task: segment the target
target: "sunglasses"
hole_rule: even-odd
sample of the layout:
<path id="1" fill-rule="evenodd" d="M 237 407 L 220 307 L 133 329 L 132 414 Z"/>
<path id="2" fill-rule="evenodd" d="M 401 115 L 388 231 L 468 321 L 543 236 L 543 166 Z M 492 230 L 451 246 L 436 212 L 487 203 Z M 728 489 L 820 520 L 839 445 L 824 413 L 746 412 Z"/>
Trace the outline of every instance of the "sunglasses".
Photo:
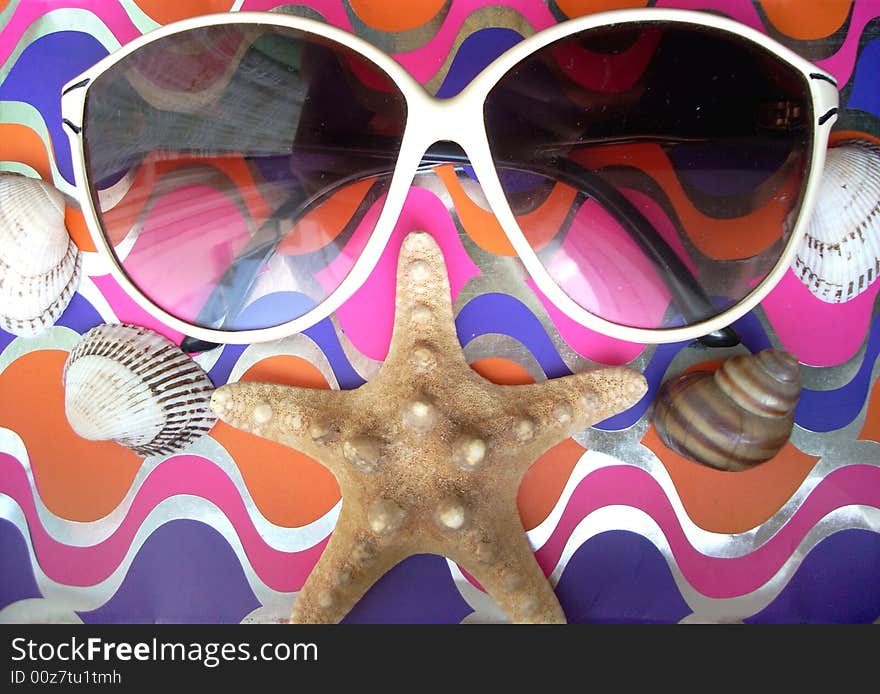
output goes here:
<path id="1" fill-rule="evenodd" d="M 360 38 L 317 21 L 282 14 L 246 12 L 204 16 L 170 24 L 135 40 L 66 84 L 62 107 L 84 214 L 97 249 L 108 258 L 116 281 L 150 314 L 189 337 L 212 343 L 247 343 L 281 338 L 304 330 L 330 315 L 366 281 L 388 243 L 415 178 L 424 171 L 444 172 L 471 189 L 477 187 L 536 287 L 562 312 L 588 329 L 622 340 L 648 344 L 688 340 L 721 330 L 761 302 L 789 267 L 813 205 L 839 98 L 834 78 L 765 35 L 712 13 L 650 9 L 613 11 L 570 20 L 534 34 L 505 51 L 453 98 L 433 97 L 395 60 Z"/>

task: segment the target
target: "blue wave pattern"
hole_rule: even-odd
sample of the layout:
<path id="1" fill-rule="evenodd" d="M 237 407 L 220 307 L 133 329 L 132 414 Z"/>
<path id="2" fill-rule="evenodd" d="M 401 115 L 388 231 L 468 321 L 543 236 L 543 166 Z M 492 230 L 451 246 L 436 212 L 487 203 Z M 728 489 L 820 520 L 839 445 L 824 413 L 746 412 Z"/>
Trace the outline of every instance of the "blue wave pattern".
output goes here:
<path id="1" fill-rule="evenodd" d="M 237 557 L 222 535 L 205 523 L 181 519 L 168 522 L 154 531 L 140 549 L 130 567 L 123 583 L 112 598 L 98 609 L 78 614 L 85 623 L 151 623 L 157 621 L 173 623 L 237 623 L 260 605 L 249 584 Z"/>
<path id="2" fill-rule="evenodd" d="M 643 536 L 628 531 L 607 531 L 591 538 L 582 544 L 569 561 L 557 586 L 556 591 L 569 623 L 676 623 L 689 614 L 691 609 L 681 596 L 668 565 L 659 550 Z"/>
<path id="3" fill-rule="evenodd" d="M 848 529 L 839 532 L 824 540 L 807 555 L 794 576 L 775 600 L 762 611 L 745 621 L 752 623 L 872 623 L 880 617 L 880 534 L 860 529 Z M 841 570 L 841 560 L 845 556 L 846 570 Z"/>
<path id="4" fill-rule="evenodd" d="M 31 565 L 27 544 L 15 525 L 4 519 L 0 518 L 0 574 L 2 578 L 0 582 L 0 610 L 17 601 L 30 598 L 40 598 L 42 595 L 37 585 Z"/>
<path id="5" fill-rule="evenodd" d="M 53 143 L 55 160 L 61 174 L 69 183 L 74 182 L 71 155 L 62 125 L 60 105 L 60 94 L 65 83 L 107 55 L 107 50 L 93 37 L 82 32 L 60 31 L 39 38 L 25 48 L 0 86 L 0 101 L 21 101 L 33 105 L 42 115 Z"/>

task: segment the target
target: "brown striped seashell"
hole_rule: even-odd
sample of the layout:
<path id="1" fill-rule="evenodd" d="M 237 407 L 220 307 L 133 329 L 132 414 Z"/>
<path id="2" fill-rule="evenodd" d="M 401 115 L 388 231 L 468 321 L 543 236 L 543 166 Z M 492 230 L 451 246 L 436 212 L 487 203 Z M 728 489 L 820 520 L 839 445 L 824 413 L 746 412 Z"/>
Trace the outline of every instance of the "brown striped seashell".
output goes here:
<path id="1" fill-rule="evenodd" d="M 65 204 L 63 195 L 54 187 L 40 180 L 14 174 L 0 173 L 0 329 L 24 337 L 36 336 L 52 325 L 66 308 L 78 285 L 81 269 L 80 253 L 67 231 L 64 220 Z"/>
<path id="2" fill-rule="evenodd" d="M 216 420 L 210 408 L 210 397 L 215 388 L 201 367 L 169 340 L 146 328 L 130 325 L 100 325 L 84 334 L 81 340 L 70 353 L 64 367 L 65 409 L 69 424 L 78 435 L 89 440 L 114 440 L 142 456 L 171 454 L 180 451 L 212 428 Z"/>
<path id="3" fill-rule="evenodd" d="M 814 210 L 792 266 L 793 271 L 816 297 L 828 303 L 846 302 L 858 296 L 874 283 L 880 273 L 880 146 L 871 142 L 854 140 L 843 142 L 828 150 Z"/>
<path id="4" fill-rule="evenodd" d="M 797 360 L 787 352 L 774 349 L 766 349 L 754 355 L 739 355 L 726 360 L 718 370 L 687 372 L 664 383 L 656 396 L 653 411 L 653 421 L 659 436 L 666 446 L 691 460 L 722 470 L 739 471 L 749 469 L 774 457 L 789 439 L 794 424 L 794 410 L 801 392 L 800 368 Z"/>

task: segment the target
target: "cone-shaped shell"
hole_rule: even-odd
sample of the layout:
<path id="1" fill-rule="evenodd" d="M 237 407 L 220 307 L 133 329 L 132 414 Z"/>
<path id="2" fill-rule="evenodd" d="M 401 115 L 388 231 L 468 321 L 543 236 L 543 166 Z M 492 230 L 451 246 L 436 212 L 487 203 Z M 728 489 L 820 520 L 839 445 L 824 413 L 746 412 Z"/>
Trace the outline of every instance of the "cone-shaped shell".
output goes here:
<path id="1" fill-rule="evenodd" d="M 816 297 L 830 303 L 838 303 L 851 300 L 866 290 L 877 278 L 880 268 L 880 146 L 864 141 L 848 141 L 828 150 L 815 208 L 792 267 L 795 273 Z"/>
<path id="2" fill-rule="evenodd" d="M 170 454 L 181 450 L 211 429 L 216 420 L 209 407 L 213 385 L 204 372 L 192 359 L 166 338 L 145 328 L 128 325 L 101 325 L 87 332 L 70 354 L 64 366 L 65 408 L 69 424 L 78 435 L 91 440 L 113 440 L 144 456 Z"/>
<path id="3" fill-rule="evenodd" d="M 35 336 L 53 324 L 65 309 L 77 288 L 80 276 L 81 264 L 79 251 L 66 230 L 64 219 L 64 199 L 59 190 L 39 180 L 11 174 L 0 174 L 0 328 L 20 336 Z"/>
<path id="4" fill-rule="evenodd" d="M 799 364 L 790 354 L 769 348 L 755 355 L 737 356 L 727 360 L 716 372 L 698 371 L 685 373 L 664 383 L 654 400 L 653 421 L 661 439 L 669 448 L 694 461 L 725 470 L 744 470 L 770 459 L 778 453 L 790 437 L 794 420 L 793 413 L 801 391 Z"/>

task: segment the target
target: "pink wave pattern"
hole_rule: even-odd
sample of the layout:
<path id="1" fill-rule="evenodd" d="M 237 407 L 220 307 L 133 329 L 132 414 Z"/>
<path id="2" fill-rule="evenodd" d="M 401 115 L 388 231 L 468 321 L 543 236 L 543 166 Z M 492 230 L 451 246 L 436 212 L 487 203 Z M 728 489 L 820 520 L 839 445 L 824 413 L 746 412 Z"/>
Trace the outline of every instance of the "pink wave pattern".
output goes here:
<path id="1" fill-rule="evenodd" d="M 36 559 L 45 574 L 58 583 L 74 586 L 90 586 L 107 579 L 123 562 L 139 528 L 152 510 L 164 500 L 176 495 L 192 495 L 204 498 L 218 507 L 231 522 L 254 571 L 267 586 L 277 591 L 286 592 L 299 590 L 323 551 L 326 540 L 300 552 L 287 553 L 274 549 L 263 540 L 254 524 L 234 483 L 221 469 L 206 459 L 191 455 L 176 456 L 162 463 L 152 472 L 139 489 L 124 520 L 108 538 L 95 545 L 78 547 L 60 543 L 49 535 L 40 522 L 31 488 L 21 464 L 11 455 L 0 452 L 0 491 L 16 501 L 26 517 Z"/>
<path id="2" fill-rule="evenodd" d="M 647 346 L 642 344 L 624 341 L 607 336 L 584 327 L 560 311 L 530 278 L 526 282 L 541 302 L 554 326 L 566 344 L 583 357 L 602 364 L 613 366 L 626 364 L 637 358 Z"/>
<path id="3" fill-rule="evenodd" d="M 616 465 L 591 472 L 574 490 L 553 533 L 536 555 L 544 572 L 549 575 L 558 562 L 565 545 L 578 523 L 592 512 L 608 505 L 625 505 L 642 510 L 656 522 L 668 542 L 679 570 L 692 587 L 710 598 L 723 599 L 744 595 L 761 587 L 783 567 L 812 528 L 830 512 L 846 505 L 865 505 L 880 509 L 880 467 L 854 464 L 831 472 L 813 489 L 785 525 L 772 538 L 752 552 L 735 558 L 712 557 L 699 552 L 689 541 L 667 495 L 647 471 L 627 465 Z M 230 521 L 254 571 L 269 588 L 284 592 L 299 590 L 325 547 L 325 540 L 301 552 L 285 552 L 272 548 L 262 539 L 232 481 L 222 470 L 200 456 L 180 455 L 161 463 L 141 485 L 124 520 L 110 537 L 95 545 L 78 547 L 64 544 L 52 538 L 39 522 L 32 490 L 21 464 L 11 455 L 0 452 L 0 491 L 15 500 L 25 515 L 37 561 L 47 576 L 60 584 L 90 587 L 108 578 L 124 560 L 137 532 L 151 511 L 163 501 L 177 495 L 194 495 L 212 502 Z"/>
<path id="4" fill-rule="evenodd" d="M 111 275 L 100 275 L 91 278 L 120 322 L 133 324 L 148 328 L 163 335 L 176 344 L 180 344 L 183 335 L 154 318 L 138 305 L 117 282 Z"/>
<path id="5" fill-rule="evenodd" d="M 795 355 L 804 364 L 821 367 L 838 365 L 846 362 L 858 352 L 868 334 L 876 297 L 880 288 L 880 283 L 875 283 L 859 296 L 847 302 L 838 304 L 826 303 L 813 296 L 804 284 L 789 270 L 761 305 L 783 348 Z M 834 335 L 834 339 L 820 339 L 816 336 Z"/>
<path id="6" fill-rule="evenodd" d="M 593 511 L 608 505 L 626 505 L 642 510 L 656 522 L 666 538 L 678 567 L 689 584 L 707 597 L 721 599 L 744 595 L 759 588 L 770 580 L 792 555 L 808 533 L 822 518 L 835 509 L 848 505 L 864 505 L 880 508 L 880 468 L 868 465 L 851 465 L 832 471 L 814 488 L 788 521 L 773 537 L 752 552 L 736 558 L 713 557 L 700 553 L 689 541 L 666 494 L 648 472 L 632 466 L 614 466 L 595 471 L 583 479 L 573 493 L 552 535 L 535 555 L 546 575 L 550 574 L 561 556 L 565 545 L 578 523 Z"/>
<path id="7" fill-rule="evenodd" d="M 467 281 L 479 274 L 479 270 L 467 254 L 449 212 L 443 203 L 433 192 L 413 186 L 409 192 L 391 237 L 375 267 L 366 281 L 336 312 L 340 325 L 353 344 L 361 353 L 374 360 L 384 359 L 387 354 L 393 326 L 397 260 L 404 237 L 411 231 L 425 231 L 433 235 L 442 251 L 446 262 L 453 301 Z"/>
<path id="8" fill-rule="evenodd" d="M 465 20 L 477 9 L 490 6 L 506 6 L 519 13 L 538 31 L 556 23 L 544 4 L 511 0 L 507 2 L 488 2 L 484 0 L 456 1 L 451 8 L 442 27 L 428 44 L 412 52 L 395 56 L 419 81 L 426 82 L 433 77 L 436 66 L 443 65 Z M 856 2 L 845 41 L 834 55 L 817 63 L 835 76 L 841 85 L 846 84 L 852 76 L 856 60 L 859 40 L 867 24 L 879 14 L 876 6 L 870 2 Z M 56 3 L 33 2 L 19 2 L 8 24 L 0 34 L 0 65 L 6 62 L 25 32 L 33 23 L 59 7 Z M 766 28 L 751 0 L 661 0 L 656 6 L 699 10 L 708 8 L 721 13 L 764 32 Z M 81 9 L 91 12 L 105 24 L 123 45 L 141 34 L 120 3 L 98 3 L 91 0 L 68 0 L 62 7 Z M 319 13 L 331 24 L 353 32 L 353 27 L 340 0 L 324 0 L 309 3 L 310 7 Z M 268 10 L 279 6 L 278 0 L 252 0 L 243 3 L 241 10 Z"/>
<path id="9" fill-rule="evenodd" d="M 880 9 L 876 2 L 858 0 L 854 4 L 845 39 L 843 43 L 834 55 L 816 62 L 822 68 L 834 75 L 841 87 L 849 82 L 856 64 L 859 42 L 865 28 L 870 21 L 880 15 Z M 767 28 L 758 13 L 752 0 L 660 0 L 655 6 L 696 10 L 707 9 L 725 14 L 766 34 Z"/>
<path id="10" fill-rule="evenodd" d="M 0 32 L 0 66 L 6 62 L 28 28 L 35 22 L 51 12 L 60 9 L 84 9 L 96 15 L 110 30 L 119 41 L 123 44 L 139 36 L 140 32 L 118 2 L 106 2 L 99 4 L 91 0 L 67 0 L 63 3 L 51 2 L 37 2 L 23 0 L 18 5 L 8 23 Z"/>
<path id="11" fill-rule="evenodd" d="M 855 68 L 860 39 L 867 25 L 871 20 L 880 15 L 880 6 L 875 2 L 866 2 L 862 0 L 855 3 L 845 40 L 837 52 L 833 55 L 823 60 L 817 61 L 817 65 L 829 72 L 837 79 L 840 87 L 848 83 Z"/>
<path id="12" fill-rule="evenodd" d="M 537 32 L 556 23 L 546 5 L 532 2 L 488 2 L 484 0 L 454 1 L 442 26 L 429 43 L 413 51 L 395 55 L 395 59 L 400 63 L 421 83 L 427 82 L 435 76 L 437 66 L 443 66 L 466 19 L 475 11 L 484 7 L 506 7 L 511 8 L 521 15 Z"/>

